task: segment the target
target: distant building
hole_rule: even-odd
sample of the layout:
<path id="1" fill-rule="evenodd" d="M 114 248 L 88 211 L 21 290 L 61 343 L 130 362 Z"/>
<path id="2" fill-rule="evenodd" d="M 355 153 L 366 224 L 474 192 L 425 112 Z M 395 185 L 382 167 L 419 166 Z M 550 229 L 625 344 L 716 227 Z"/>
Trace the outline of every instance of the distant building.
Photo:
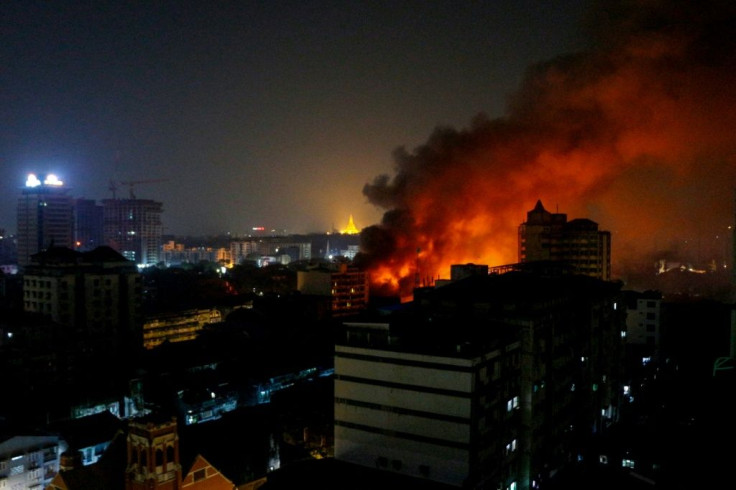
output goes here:
<path id="1" fill-rule="evenodd" d="M 262 237 L 258 239 L 240 240 L 234 240 L 230 242 L 230 255 L 233 265 L 238 265 L 247 260 L 253 260 L 260 266 L 276 263 L 286 264 L 301 260 L 310 260 L 312 256 L 311 250 L 313 245 L 308 241 L 298 241 L 290 240 L 289 237 L 274 236 L 272 237 Z"/>
<path id="2" fill-rule="evenodd" d="M 625 291 L 627 314 L 627 343 L 640 362 L 645 362 L 649 359 L 654 360 L 660 352 L 662 309 L 662 294 L 656 291 L 639 292 L 635 291 Z"/>
<path id="3" fill-rule="evenodd" d="M 360 231 L 356 226 L 354 222 L 352 214 L 349 217 L 348 223 L 346 227 L 342 230 L 341 231 L 342 234 L 346 234 L 351 235 L 360 233 Z"/>
<path id="4" fill-rule="evenodd" d="M 74 209 L 75 234 L 74 237 L 74 249 L 81 251 L 88 251 L 105 244 L 103 236 L 103 207 L 94 200 L 81 198 L 75 200 Z"/>
<path id="5" fill-rule="evenodd" d="M 0 227 L 0 270 L 7 274 L 13 273 L 17 273 L 17 238 L 14 234 L 10 234 L 4 229 Z"/>
<path id="6" fill-rule="evenodd" d="M 181 243 L 177 243 L 172 239 L 162 245 L 162 260 L 165 266 L 178 266 L 184 264 L 197 264 L 203 261 L 228 265 L 232 264 L 231 254 L 230 250 L 226 248 L 205 247 L 201 246 L 195 247 L 187 247 Z"/>
<path id="7" fill-rule="evenodd" d="M 304 294 L 329 297 L 331 301 L 331 316 L 345 316 L 358 314 L 367 308 L 369 300 L 369 283 L 367 273 L 355 267 L 350 266 L 346 263 L 333 264 L 297 271 L 297 290 Z"/>
<path id="8" fill-rule="evenodd" d="M 568 263 L 577 273 L 605 280 L 611 280 L 611 236 L 609 231 L 599 231 L 597 223 L 587 219 L 575 219 L 567 222 L 567 215 L 562 213 L 550 213 L 543 206 L 539 200 L 533 210 L 527 212 L 527 220 L 519 226 L 519 262 L 542 261 L 558 261 Z"/>
<path id="9" fill-rule="evenodd" d="M 195 339 L 205 326 L 214 323 L 219 323 L 223 321 L 222 313 L 217 309 L 199 309 L 176 312 L 170 312 L 148 315 L 143 324 L 143 348 L 152 349 L 165 342 L 181 342 Z"/>
<path id="10" fill-rule="evenodd" d="M 17 249 L 18 265 L 23 266 L 29 265 L 32 255 L 42 251 L 51 246 L 67 247 L 72 248 L 74 236 L 74 218 L 73 214 L 74 202 L 73 198 L 68 195 L 68 188 L 56 176 L 49 174 L 40 178 L 30 173 L 18 201 L 17 212 Z"/>
<path id="11" fill-rule="evenodd" d="M 120 252 L 123 256 L 137 264 L 145 266 L 154 265 L 161 261 L 162 240 L 163 226 L 161 218 L 163 210 L 163 204 L 156 201 L 144 199 L 103 199 L 103 232 L 105 244 Z"/>
<path id="12" fill-rule="evenodd" d="M 578 275 L 544 276 L 521 272 L 493 275 L 473 275 L 439 287 L 418 290 L 413 304 L 377 321 L 347 322 L 335 347 L 335 459 L 460 488 L 494 488 L 526 490 L 540 487 L 559 470 L 578 458 L 592 434 L 604 432 L 618 417 L 623 351 L 624 310 L 618 284 Z"/>

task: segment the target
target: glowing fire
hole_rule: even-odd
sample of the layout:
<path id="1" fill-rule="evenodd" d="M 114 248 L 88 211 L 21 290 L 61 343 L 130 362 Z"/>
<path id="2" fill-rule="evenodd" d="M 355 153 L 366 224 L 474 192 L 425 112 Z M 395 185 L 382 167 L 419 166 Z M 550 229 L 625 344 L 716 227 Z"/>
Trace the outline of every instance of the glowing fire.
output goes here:
<path id="1" fill-rule="evenodd" d="M 538 199 L 568 215 L 592 219 L 612 234 L 614 276 L 626 274 L 626 266 L 650 253 L 679 246 L 682 237 L 712 236 L 733 222 L 733 190 L 736 186 L 736 92 L 729 88 L 736 85 L 736 39 L 729 33 L 736 17 L 736 8 L 724 5 L 705 9 L 695 4 L 667 12 L 668 2 L 650 2 L 607 20 L 622 22 L 598 30 L 617 37 L 599 39 L 598 50 L 572 55 L 535 66 L 511 101 L 507 116 L 493 120 L 479 114 L 466 129 L 438 128 L 423 145 L 410 152 L 400 148 L 395 152 L 396 174 L 378 176 L 362 190 L 370 202 L 386 210 L 381 223 L 364 229 L 361 234 L 361 259 L 371 272 L 373 290 L 409 298 L 413 287 L 449 277 L 450 265 L 465 263 L 501 265 L 517 262 L 517 229 Z"/>

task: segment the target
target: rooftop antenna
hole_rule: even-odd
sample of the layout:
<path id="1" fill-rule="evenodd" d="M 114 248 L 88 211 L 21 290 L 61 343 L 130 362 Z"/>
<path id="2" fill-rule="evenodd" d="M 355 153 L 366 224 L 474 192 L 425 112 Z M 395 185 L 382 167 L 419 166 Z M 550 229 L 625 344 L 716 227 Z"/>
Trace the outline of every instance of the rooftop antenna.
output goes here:
<path id="1" fill-rule="evenodd" d="M 420 280 L 419 261 L 419 255 L 421 251 L 422 250 L 418 247 L 417 246 L 416 252 L 415 273 L 415 288 L 419 288 L 420 284 Z"/>

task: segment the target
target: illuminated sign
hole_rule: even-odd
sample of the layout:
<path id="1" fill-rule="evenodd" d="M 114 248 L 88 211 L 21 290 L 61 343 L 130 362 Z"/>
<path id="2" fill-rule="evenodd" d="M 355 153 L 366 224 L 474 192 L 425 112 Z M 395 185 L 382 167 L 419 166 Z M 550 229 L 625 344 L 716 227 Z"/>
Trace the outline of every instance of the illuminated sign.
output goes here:
<path id="1" fill-rule="evenodd" d="M 59 187 L 63 185 L 63 181 L 59 180 L 57 176 L 53 174 L 49 174 L 45 176 L 43 182 L 34 174 L 29 174 L 26 181 L 26 187 L 31 187 L 29 188 L 37 187 L 41 185 Z"/>
<path id="2" fill-rule="evenodd" d="M 41 181 L 39 180 L 35 174 L 29 174 L 26 181 L 26 187 L 36 187 L 40 185 L 41 185 Z"/>
<path id="3" fill-rule="evenodd" d="M 56 186 L 61 186 L 63 185 L 63 181 L 59 180 L 57 176 L 53 174 L 48 174 L 45 179 L 44 182 L 45 185 Z"/>

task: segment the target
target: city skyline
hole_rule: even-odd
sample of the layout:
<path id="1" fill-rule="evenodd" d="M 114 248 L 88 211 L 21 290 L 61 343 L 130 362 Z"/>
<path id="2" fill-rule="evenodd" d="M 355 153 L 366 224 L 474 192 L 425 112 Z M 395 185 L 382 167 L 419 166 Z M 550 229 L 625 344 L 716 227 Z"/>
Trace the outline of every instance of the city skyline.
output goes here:
<path id="1" fill-rule="evenodd" d="M 164 234 L 246 233 L 253 225 L 295 233 L 332 230 L 351 214 L 364 233 L 365 251 L 375 265 L 389 264 L 395 281 L 412 281 L 418 267 L 427 277 L 446 276 L 450 264 L 474 262 L 493 266 L 517 261 L 517 227 L 538 199 L 549 209 L 592 220 L 611 232 L 615 277 L 630 263 L 688 254 L 703 260 L 727 258 L 734 220 L 736 100 L 730 88 L 736 80 L 735 7 L 716 2 L 613 3 L 567 2 L 563 4 L 422 2 L 365 7 L 324 2 L 288 2 L 276 6 L 247 3 L 211 8 L 188 3 L 139 9 L 104 3 L 93 8 L 12 2 L 3 6 L 9 39 L 2 56 L 12 61 L 3 76 L 2 115 L 8 123 L 0 141 L 4 189 L 0 226 L 12 230 L 15 199 L 27 172 L 57 172 L 78 198 L 111 198 L 110 182 L 138 182 L 136 196 L 164 203 Z"/>
<path id="2" fill-rule="evenodd" d="M 213 6 L 187 0 L 153 5 L 112 2 L 50 4 L 36 1 L 2 2 L 0 19 L 4 40 L 0 53 L 5 66 L 0 77 L 0 171 L 0 228 L 14 230 L 16 199 L 28 173 L 57 173 L 75 196 L 99 200 L 113 197 L 109 182 L 145 182 L 134 186 L 136 196 L 163 202 L 165 232 L 178 235 L 230 233 L 243 234 L 256 225 L 296 233 L 322 232 L 341 227 L 351 213 L 358 228 L 380 222 L 383 210 L 368 202 L 361 189 L 378 174 L 391 172 L 393 149 L 421 145 L 436 125 L 464 126 L 478 111 L 502 116 L 507 98 L 530 64 L 585 46 L 580 21 L 588 2 L 568 1 L 551 6 L 530 2 L 389 2 L 365 4 L 321 1 L 235 2 Z M 128 195 L 128 187 L 120 184 L 117 196 Z"/>

